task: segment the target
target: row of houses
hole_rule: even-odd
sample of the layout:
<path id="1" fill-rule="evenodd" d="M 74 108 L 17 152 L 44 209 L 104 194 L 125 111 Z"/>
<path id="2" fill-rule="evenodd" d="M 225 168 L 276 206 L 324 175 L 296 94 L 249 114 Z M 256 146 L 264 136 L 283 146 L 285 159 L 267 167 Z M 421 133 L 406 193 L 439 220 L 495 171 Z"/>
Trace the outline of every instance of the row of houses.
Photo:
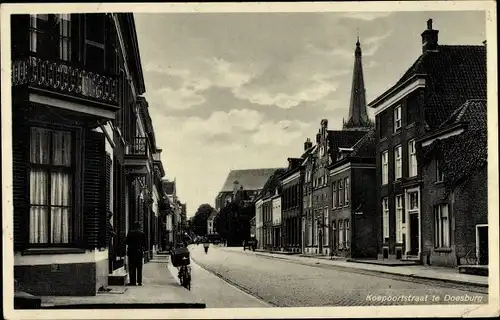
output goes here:
<path id="1" fill-rule="evenodd" d="M 329 130 L 327 119 L 322 120 L 314 143 L 308 138 L 304 144 L 303 154 L 295 158 L 288 158 L 288 167 L 270 170 L 269 177 L 254 199 L 256 216 L 252 223 L 252 234 L 257 238 L 260 249 L 345 257 L 362 259 L 405 260 L 416 263 L 451 266 L 488 263 L 486 81 L 486 41 L 481 45 L 442 45 L 438 43 L 438 32 L 428 20 L 426 29 L 422 34 L 422 53 L 397 82 L 368 105 L 375 112 L 375 122 L 368 117 L 362 66 L 362 54 L 359 39 L 356 44 L 353 80 L 348 119 L 344 121 L 342 130 Z"/>
<path id="2" fill-rule="evenodd" d="M 140 222 L 147 238 L 147 248 L 143 259 L 148 262 L 163 243 L 175 241 L 185 207 L 179 200 L 174 181 L 164 180 L 165 172 L 161 158 L 162 150 L 158 147 L 147 101 L 144 96 L 145 87 L 133 14 L 56 14 L 14 15 L 11 19 L 13 191 L 14 251 L 14 276 L 19 289 L 37 295 L 93 295 L 113 283 L 127 282 L 126 234 L 134 221 Z"/>

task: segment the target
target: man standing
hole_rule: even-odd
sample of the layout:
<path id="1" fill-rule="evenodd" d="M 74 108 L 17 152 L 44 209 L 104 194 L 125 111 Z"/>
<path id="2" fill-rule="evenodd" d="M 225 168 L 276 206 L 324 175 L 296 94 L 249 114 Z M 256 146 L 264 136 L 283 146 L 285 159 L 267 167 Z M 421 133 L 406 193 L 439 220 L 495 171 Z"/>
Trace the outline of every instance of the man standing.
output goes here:
<path id="1" fill-rule="evenodd" d="M 135 286 L 136 282 L 140 287 L 142 284 L 142 277 L 143 257 L 143 253 L 146 246 L 146 238 L 145 234 L 141 229 L 140 223 L 136 221 L 132 226 L 132 228 L 129 232 L 126 239 L 126 243 L 128 247 L 128 256 L 130 276 L 130 283 L 127 285 Z"/>

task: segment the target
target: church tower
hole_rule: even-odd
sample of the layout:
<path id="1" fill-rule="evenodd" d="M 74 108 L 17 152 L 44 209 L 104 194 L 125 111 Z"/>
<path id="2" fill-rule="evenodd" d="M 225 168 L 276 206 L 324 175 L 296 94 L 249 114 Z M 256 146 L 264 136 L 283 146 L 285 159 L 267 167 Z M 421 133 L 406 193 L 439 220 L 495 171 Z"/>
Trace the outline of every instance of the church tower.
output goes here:
<path id="1" fill-rule="evenodd" d="M 365 92 L 362 63 L 362 53 L 358 35 L 356 44 L 355 55 L 351 93 L 349 112 L 349 117 L 347 121 L 343 121 L 343 130 L 361 130 L 365 131 L 368 130 L 374 126 L 373 122 L 369 118 L 367 114 L 367 110 Z"/>

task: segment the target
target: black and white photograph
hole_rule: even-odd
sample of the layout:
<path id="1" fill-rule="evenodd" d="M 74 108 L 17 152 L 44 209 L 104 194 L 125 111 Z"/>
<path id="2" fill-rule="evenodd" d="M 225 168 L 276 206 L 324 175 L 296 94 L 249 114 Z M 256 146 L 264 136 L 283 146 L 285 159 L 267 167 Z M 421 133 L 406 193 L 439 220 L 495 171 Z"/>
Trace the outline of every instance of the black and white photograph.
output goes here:
<path id="1" fill-rule="evenodd" d="M 494 1 L 397 1 L 392 2 L 202 3 L 1 4 L 3 293 L 6 319 L 174 318 L 391 317 L 498 316 L 499 292 L 498 136 L 496 10 Z"/>

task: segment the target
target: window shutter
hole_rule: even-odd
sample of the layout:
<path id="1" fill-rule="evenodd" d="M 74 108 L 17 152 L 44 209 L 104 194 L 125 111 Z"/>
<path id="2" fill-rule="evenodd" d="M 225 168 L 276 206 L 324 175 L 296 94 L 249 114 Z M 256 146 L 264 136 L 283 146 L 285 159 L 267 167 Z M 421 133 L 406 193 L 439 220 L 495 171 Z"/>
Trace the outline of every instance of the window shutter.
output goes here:
<path id="1" fill-rule="evenodd" d="M 106 152 L 105 165 L 105 197 L 106 205 L 105 203 L 106 211 L 106 216 L 105 223 L 100 226 L 100 236 L 102 237 L 101 241 L 107 246 L 111 243 L 112 232 L 114 228 L 111 224 L 110 220 L 114 213 L 111 210 L 111 178 L 112 160 L 110 155 Z"/>
<path id="2" fill-rule="evenodd" d="M 14 227 L 13 231 L 14 237 L 14 250 L 22 250 L 28 242 L 29 210 L 29 180 L 28 176 L 29 166 L 29 158 L 30 134 L 29 127 L 24 119 L 18 119 L 14 116 L 13 121 L 12 141 L 13 159 L 13 215 L 14 213 L 13 221 Z"/>
<path id="3" fill-rule="evenodd" d="M 119 206 L 120 210 L 118 214 L 120 215 L 120 219 L 119 240 L 120 248 L 121 252 L 120 252 L 122 256 L 125 256 L 125 249 L 126 247 L 125 243 L 126 237 L 126 212 L 125 203 L 126 183 L 124 171 L 122 165 L 118 161 L 119 175 L 120 179 L 119 183 L 120 197 L 120 201 L 119 199 L 120 204 Z"/>
<path id="4" fill-rule="evenodd" d="M 102 242 L 101 225 L 106 223 L 106 207 L 105 203 L 106 197 L 105 190 L 105 185 L 102 178 L 105 174 L 105 141 L 104 134 L 92 131 L 87 131 L 85 142 L 84 182 L 84 232 L 85 244 L 88 249 L 93 249 L 105 246 L 105 242 Z"/>

